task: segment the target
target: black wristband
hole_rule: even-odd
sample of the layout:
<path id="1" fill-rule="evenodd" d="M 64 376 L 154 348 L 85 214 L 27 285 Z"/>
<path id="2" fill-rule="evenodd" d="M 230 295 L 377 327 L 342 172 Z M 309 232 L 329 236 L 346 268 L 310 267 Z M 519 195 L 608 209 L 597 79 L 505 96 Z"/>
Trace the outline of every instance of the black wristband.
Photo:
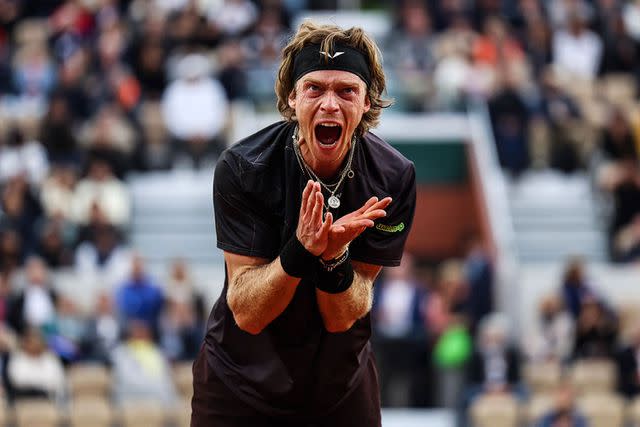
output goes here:
<path id="1" fill-rule="evenodd" d="M 294 234 L 284 246 L 280 254 L 280 260 L 283 270 L 289 275 L 297 278 L 308 277 L 314 274 L 317 257 L 312 254 L 305 248 Z"/>
<path id="2" fill-rule="evenodd" d="M 326 293 L 335 294 L 341 293 L 347 290 L 352 284 L 354 277 L 354 271 L 349 257 L 346 260 L 329 272 L 325 268 L 320 262 L 316 263 L 316 276 L 315 280 L 316 284 L 316 288 Z"/>

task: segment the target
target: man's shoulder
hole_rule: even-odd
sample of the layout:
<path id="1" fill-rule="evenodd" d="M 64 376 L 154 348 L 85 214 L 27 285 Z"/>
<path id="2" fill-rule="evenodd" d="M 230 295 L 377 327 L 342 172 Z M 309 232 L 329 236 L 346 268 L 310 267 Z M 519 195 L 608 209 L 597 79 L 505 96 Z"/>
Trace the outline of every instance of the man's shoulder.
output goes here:
<path id="1" fill-rule="evenodd" d="M 245 167 L 249 167 L 258 168 L 267 166 L 273 159 L 275 154 L 282 151 L 286 145 L 287 139 L 293 128 L 293 124 L 285 121 L 279 121 L 268 126 L 241 140 L 225 150 L 222 154 L 220 160 L 235 165 L 241 164 Z"/>
<path id="2" fill-rule="evenodd" d="M 400 178 L 410 173 L 413 173 L 414 167 L 413 162 L 407 158 L 395 148 L 378 136 L 368 131 L 363 137 L 363 143 L 369 174 L 374 174 L 385 177 L 390 182 L 399 182 Z"/>

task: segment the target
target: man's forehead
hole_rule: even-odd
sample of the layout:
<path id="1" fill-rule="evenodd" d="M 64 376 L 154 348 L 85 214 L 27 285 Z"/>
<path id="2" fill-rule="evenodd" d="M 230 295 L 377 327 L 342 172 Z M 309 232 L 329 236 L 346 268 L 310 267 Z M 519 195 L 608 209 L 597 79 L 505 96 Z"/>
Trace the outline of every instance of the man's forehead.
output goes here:
<path id="1" fill-rule="evenodd" d="M 350 72 L 341 70 L 316 70 L 306 74 L 300 78 L 299 82 L 303 83 L 309 81 L 327 84 L 362 85 L 366 85 L 364 81 L 358 76 Z"/>

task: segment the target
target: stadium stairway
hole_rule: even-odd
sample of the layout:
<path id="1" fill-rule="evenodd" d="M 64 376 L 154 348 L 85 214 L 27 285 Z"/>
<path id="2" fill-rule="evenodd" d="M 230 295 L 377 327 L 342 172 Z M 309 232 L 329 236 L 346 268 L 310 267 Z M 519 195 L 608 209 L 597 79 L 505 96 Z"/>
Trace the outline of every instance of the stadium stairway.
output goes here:
<path id="1" fill-rule="evenodd" d="M 602 262 L 607 260 L 606 233 L 591 187 L 588 174 L 576 174 L 568 176 L 549 171 L 542 172 L 527 172 L 516 180 L 509 180 L 508 195 L 519 258 L 521 263 L 560 262 L 573 255 L 579 255 L 592 262 Z"/>
<path id="2" fill-rule="evenodd" d="M 215 246 L 215 230 L 213 222 L 212 193 L 212 170 L 194 173 L 190 171 L 177 170 L 167 173 L 157 173 L 131 176 L 128 180 L 133 204 L 133 214 L 130 233 L 132 247 L 142 253 L 151 264 L 165 264 L 175 257 L 182 257 L 194 264 L 215 264 L 222 263 L 222 254 Z"/>

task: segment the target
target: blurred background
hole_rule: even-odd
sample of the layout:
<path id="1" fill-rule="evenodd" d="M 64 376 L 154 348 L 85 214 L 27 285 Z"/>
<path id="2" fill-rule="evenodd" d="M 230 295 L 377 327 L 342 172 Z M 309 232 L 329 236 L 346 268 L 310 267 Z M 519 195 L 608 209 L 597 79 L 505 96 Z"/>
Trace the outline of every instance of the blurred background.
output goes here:
<path id="1" fill-rule="evenodd" d="M 401 267 L 384 270 L 375 287 L 373 342 L 379 364 L 384 426 L 583 426 L 608 427 L 640 425 L 640 102 L 640 0 L 443 0 L 439 1 L 293 0 L 0 0 L 0 426 L 188 426 L 192 361 L 202 340 L 207 315 L 224 285 L 223 253 L 215 248 L 211 192 L 213 172 L 218 155 L 227 146 L 278 119 L 273 88 L 281 49 L 302 19 L 365 28 L 381 46 L 392 107 L 386 111 L 376 132 L 416 163 L 418 184 L 417 214 Z"/>

